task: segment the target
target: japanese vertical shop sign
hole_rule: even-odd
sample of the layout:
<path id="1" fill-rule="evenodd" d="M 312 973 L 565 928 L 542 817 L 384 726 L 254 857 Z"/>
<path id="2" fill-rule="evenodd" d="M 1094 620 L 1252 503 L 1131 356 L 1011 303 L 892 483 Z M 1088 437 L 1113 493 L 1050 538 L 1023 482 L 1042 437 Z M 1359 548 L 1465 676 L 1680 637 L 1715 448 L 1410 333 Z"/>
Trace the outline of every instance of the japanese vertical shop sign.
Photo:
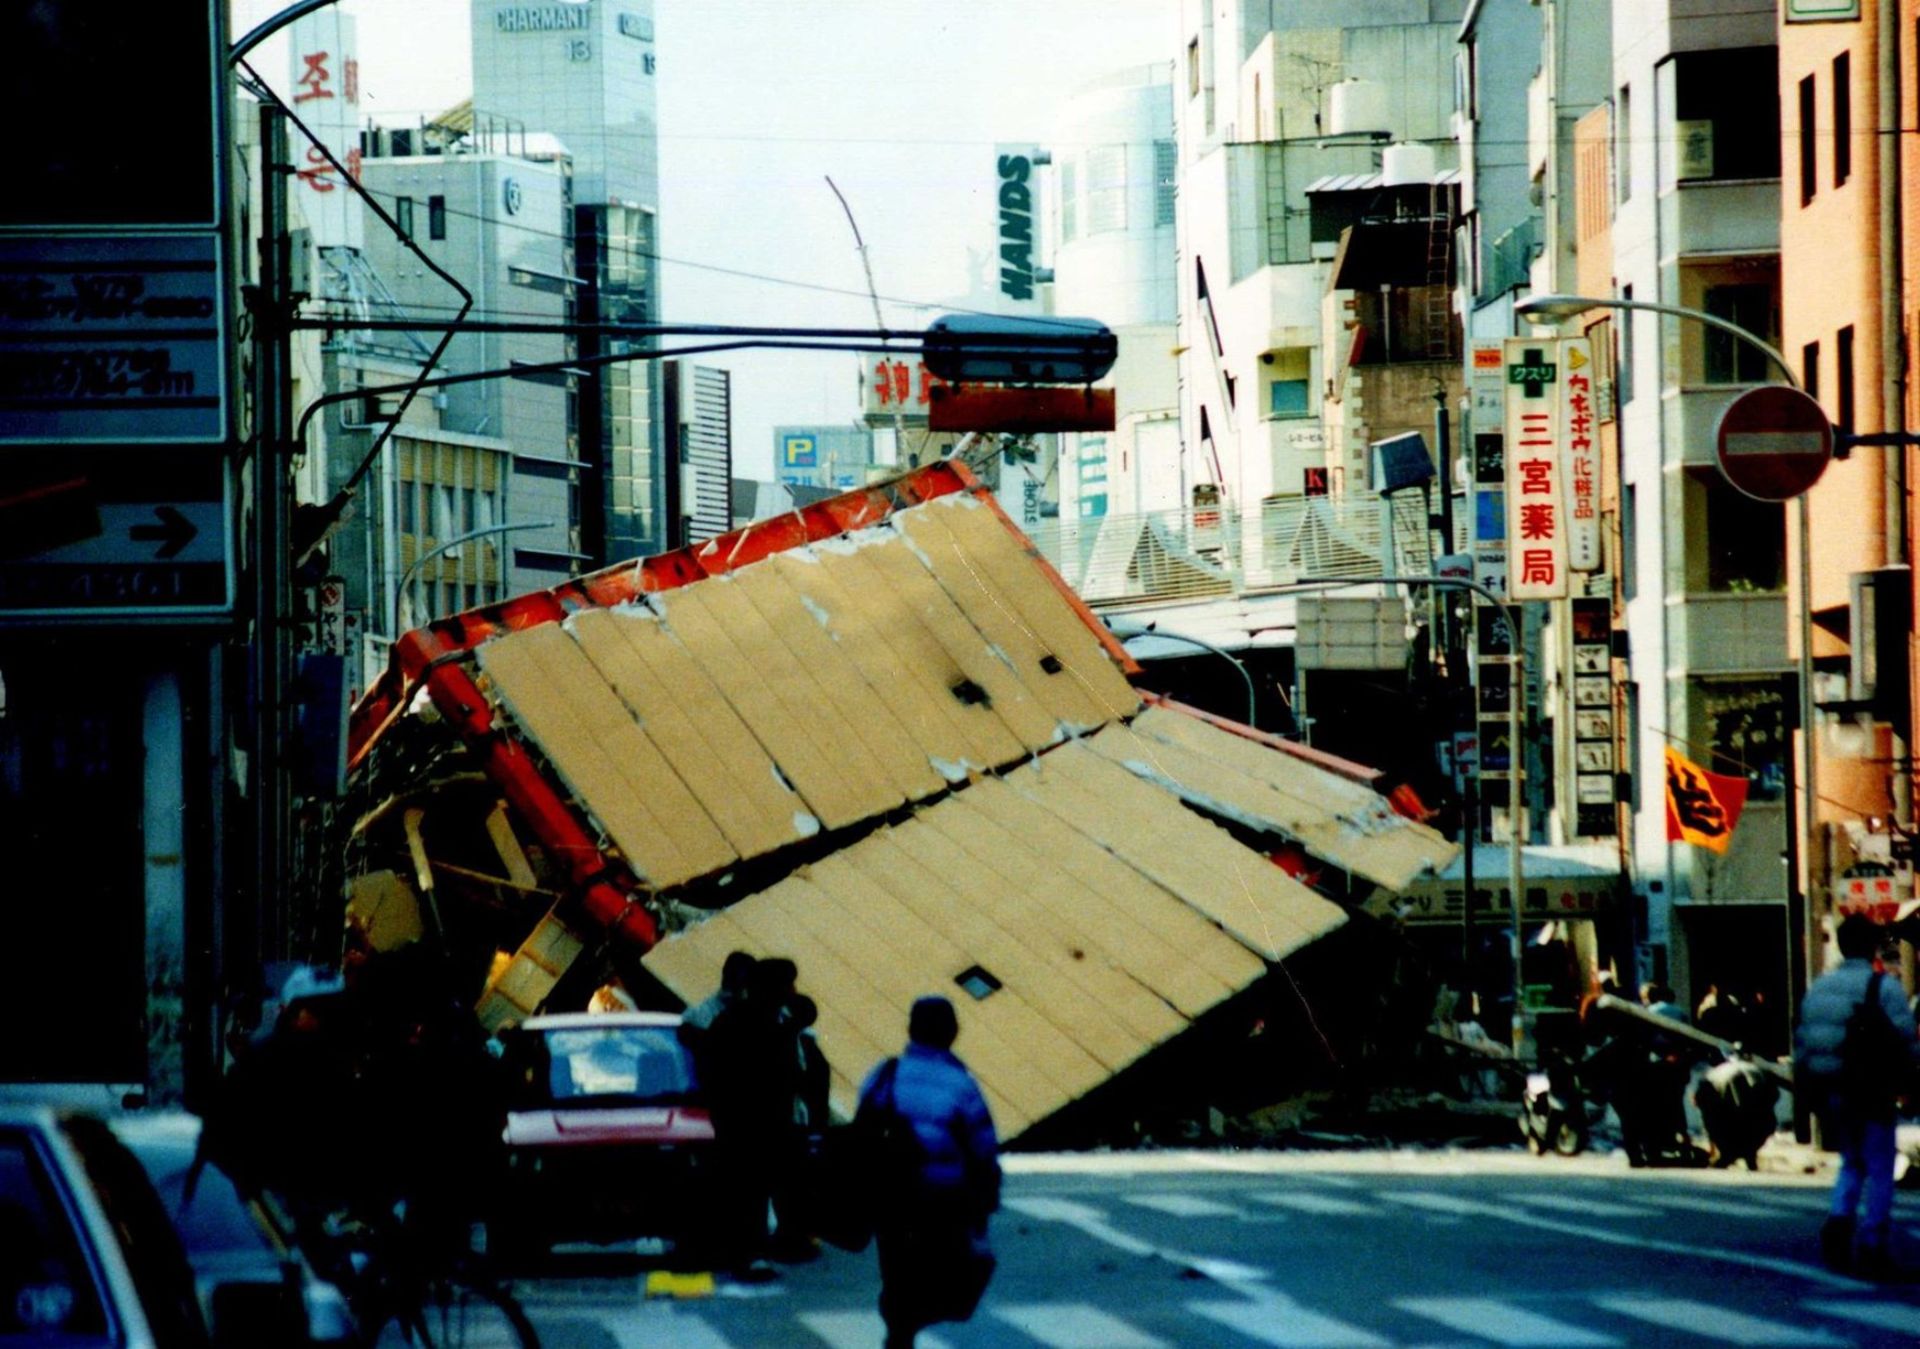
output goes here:
<path id="1" fill-rule="evenodd" d="M 1568 567 L 1577 572 L 1599 571 L 1602 554 L 1599 521 L 1599 462 L 1597 452 L 1598 435 L 1595 396 L 1595 370 L 1589 338 L 1563 338 L 1560 344 L 1561 367 L 1559 432 L 1563 449 L 1563 479 L 1566 502 Z"/>
<path id="2" fill-rule="evenodd" d="M 1576 597 L 1570 601 L 1569 644 L 1564 658 L 1568 661 L 1567 687 L 1571 703 L 1568 719 L 1573 729 L 1570 758 L 1574 834 L 1579 837 L 1610 837 L 1618 831 L 1615 808 L 1617 776 L 1612 657 L 1611 601 L 1603 597 Z"/>
<path id="3" fill-rule="evenodd" d="M 1473 342 L 1469 382 L 1471 427 L 1469 490 L 1472 504 L 1472 547 L 1475 581 L 1501 597 L 1507 596 L 1507 540 L 1505 520 L 1504 412 L 1504 358 L 1500 341 Z"/>
<path id="4" fill-rule="evenodd" d="M 1568 594 L 1568 533 L 1559 419 L 1562 397 L 1559 341 L 1511 337 L 1504 343 L 1506 435 L 1505 440 L 1509 595 L 1516 600 L 1556 599 Z"/>

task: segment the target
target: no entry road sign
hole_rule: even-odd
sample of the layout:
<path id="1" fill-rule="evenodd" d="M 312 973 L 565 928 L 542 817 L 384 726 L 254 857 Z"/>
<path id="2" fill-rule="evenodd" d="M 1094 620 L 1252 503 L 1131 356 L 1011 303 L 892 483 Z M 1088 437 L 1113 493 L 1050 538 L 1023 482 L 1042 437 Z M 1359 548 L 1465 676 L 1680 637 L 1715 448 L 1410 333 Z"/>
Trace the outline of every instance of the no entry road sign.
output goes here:
<path id="1" fill-rule="evenodd" d="M 1716 453 L 1721 472 L 1730 484 L 1750 497 L 1769 502 L 1785 502 L 1805 492 L 1817 482 L 1833 455 L 1833 427 L 1817 402 L 1803 392 L 1785 386 L 1768 386 L 1742 393 L 1721 415 L 1716 440 Z"/>

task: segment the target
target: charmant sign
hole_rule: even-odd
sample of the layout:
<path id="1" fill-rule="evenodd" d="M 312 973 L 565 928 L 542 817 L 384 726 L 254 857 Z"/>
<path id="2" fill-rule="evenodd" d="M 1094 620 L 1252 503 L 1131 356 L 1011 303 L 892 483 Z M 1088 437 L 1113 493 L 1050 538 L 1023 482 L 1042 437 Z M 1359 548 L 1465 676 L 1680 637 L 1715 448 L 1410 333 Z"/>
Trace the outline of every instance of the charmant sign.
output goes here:
<path id="1" fill-rule="evenodd" d="M 1030 183 L 1033 172 L 1033 159 L 1030 153 L 1002 153 L 997 156 L 1000 272 L 1000 292 L 1014 300 L 1031 301 L 1034 297 L 1034 195 Z"/>
<path id="2" fill-rule="evenodd" d="M 532 32 L 587 31 L 590 27 L 591 9 L 584 5 L 548 5 L 544 6 L 516 6 L 496 11 L 496 29 L 502 32 Z"/>

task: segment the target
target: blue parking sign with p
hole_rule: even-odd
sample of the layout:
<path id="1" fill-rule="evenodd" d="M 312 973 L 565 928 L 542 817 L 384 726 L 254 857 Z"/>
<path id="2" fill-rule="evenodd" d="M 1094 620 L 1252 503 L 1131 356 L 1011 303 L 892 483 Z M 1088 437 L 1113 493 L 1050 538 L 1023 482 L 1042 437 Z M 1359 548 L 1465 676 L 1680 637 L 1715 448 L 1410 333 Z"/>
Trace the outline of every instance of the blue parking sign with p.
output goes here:
<path id="1" fill-rule="evenodd" d="M 783 438 L 783 467 L 817 467 L 817 440 L 810 436 L 791 435 Z"/>

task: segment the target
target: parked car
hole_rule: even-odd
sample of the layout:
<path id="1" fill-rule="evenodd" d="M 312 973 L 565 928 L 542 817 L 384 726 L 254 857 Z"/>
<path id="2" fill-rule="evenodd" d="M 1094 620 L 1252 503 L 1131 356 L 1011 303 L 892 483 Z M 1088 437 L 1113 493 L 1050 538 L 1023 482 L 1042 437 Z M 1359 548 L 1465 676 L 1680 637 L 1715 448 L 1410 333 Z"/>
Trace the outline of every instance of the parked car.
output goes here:
<path id="1" fill-rule="evenodd" d="M 0 1102 L 0 1341 L 7 1343 L 142 1347 L 207 1346 L 211 1338 L 183 1247 L 145 1173 L 99 1119 L 34 1105 Z M 264 1310 L 246 1296 L 218 1298 L 231 1344 L 273 1342 L 266 1322 L 252 1317 Z"/>
<path id="2" fill-rule="evenodd" d="M 637 1012 L 550 1014 L 531 1018 L 504 1038 L 503 1061 L 509 1073 L 510 1097 L 505 1133 L 509 1169 L 502 1210 L 488 1230 L 494 1248 L 517 1254 L 542 1253 L 557 1242 L 655 1238 L 678 1251 L 698 1246 L 714 1210 L 713 1129 L 691 1054 L 680 1038 L 678 1015 Z"/>
<path id="3" fill-rule="evenodd" d="M 114 1133 L 144 1167 L 183 1242 L 196 1282 L 202 1308 L 210 1316 L 215 1290 L 248 1284 L 267 1296 L 267 1290 L 297 1285 L 309 1342 L 328 1345 L 352 1340 L 357 1330 L 342 1290 L 319 1277 L 267 1212 L 243 1197 L 231 1179 L 210 1161 L 194 1167 L 202 1123 L 197 1117 L 179 1111 L 119 1116 L 110 1120 Z"/>

